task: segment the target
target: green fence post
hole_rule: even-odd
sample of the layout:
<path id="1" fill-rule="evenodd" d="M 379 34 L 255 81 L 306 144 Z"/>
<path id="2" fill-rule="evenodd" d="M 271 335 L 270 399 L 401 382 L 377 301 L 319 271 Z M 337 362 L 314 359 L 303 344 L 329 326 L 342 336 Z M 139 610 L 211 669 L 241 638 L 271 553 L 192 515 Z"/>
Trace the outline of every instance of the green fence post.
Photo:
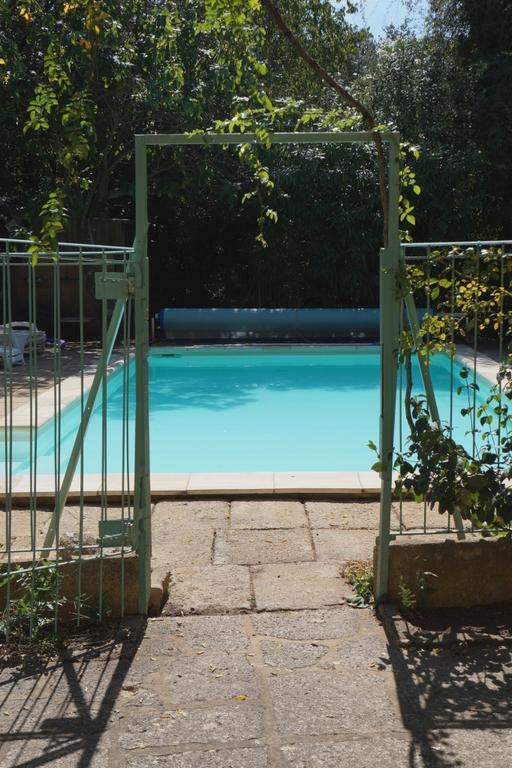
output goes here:
<path id="1" fill-rule="evenodd" d="M 400 309 L 397 280 L 400 260 L 400 249 L 398 211 L 399 185 L 399 137 L 394 133 L 389 142 L 388 188 L 388 245 L 380 251 L 380 336 L 381 370 L 380 454 L 381 464 L 381 491 L 379 536 L 377 542 L 377 562 L 375 586 L 376 601 L 380 602 L 386 597 L 388 589 L 390 526 L 392 496 L 394 435 L 398 357 L 398 336 Z"/>
<path id="2" fill-rule="evenodd" d="M 136 273 L 134 311 L 135 327 L 135 358 L 136 370 L 135 377 L 136 399 L 134 488 L 134 517 L 135 547 L 138 555 L 139 583 L 139 614 L 146 615 L 148 608 L 151 584 L 151 506 L 150 483 L 149 446 L 148 368 L 149 337 L 147 237 L 148 222 L 147 205 L 147 151 L 144 137 L 135 137 L 135 180 L 136 234 L 134 246 L 134 264 Z"/>

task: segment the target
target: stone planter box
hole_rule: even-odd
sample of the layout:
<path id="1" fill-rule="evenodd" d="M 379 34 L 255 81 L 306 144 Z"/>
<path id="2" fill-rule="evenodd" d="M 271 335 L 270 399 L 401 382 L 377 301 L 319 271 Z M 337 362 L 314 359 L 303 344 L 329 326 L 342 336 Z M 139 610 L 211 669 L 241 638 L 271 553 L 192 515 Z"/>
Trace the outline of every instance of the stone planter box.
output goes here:
<path id="1" fill-rule="evenodd" d="M 425 576 L 427 590 L 424 605 L 431 608 L 452 607 L 470 607 L 512 602 L 512 541 L 504 538 L 479 538 L 461 541 L 451 539 L 432 541 L 404 539 L 398 539 L 390 544 L 389 600 L 399 604 L 399 586 L 402 579 L 409 588 L 416 592 L 419 572 L 433 572 L 437 577 Z"/>
<path id="2" fill-rule="evenodd" d="M 124 556 L 124 567 L 121 556 L 108 557 L 103 560 L 101 582 L 100 578 L 100 560 L 82 559 L 80 591 L 90 605 L 97 607 L 101 588 L 103 599 L 103 610 L 106 617 L 111 618 L 118 618 L 122 615 L 136 615 L 138 611 L 138 557 L 131 553 Z M 79 589 L 78 567 L 76 559 L 62 564 L 59 568 L 62 577 L 59 593 L 72 601 L 78 595 Z M 77 621 L 71 602 L 69 606 L 60 609 L 62 621 Z M 0 611 L 5 610 L 6 590 L 4 586 L 0 591 Z M 20 595 L 14 578 L 11 584 L 11 599 L 15 599 Z M 122 607 L 121 584 L 124 571 L 124 612 Z M 16 562 L 16 565 L 30 567 L 31 561 L 26 562 Z"/>

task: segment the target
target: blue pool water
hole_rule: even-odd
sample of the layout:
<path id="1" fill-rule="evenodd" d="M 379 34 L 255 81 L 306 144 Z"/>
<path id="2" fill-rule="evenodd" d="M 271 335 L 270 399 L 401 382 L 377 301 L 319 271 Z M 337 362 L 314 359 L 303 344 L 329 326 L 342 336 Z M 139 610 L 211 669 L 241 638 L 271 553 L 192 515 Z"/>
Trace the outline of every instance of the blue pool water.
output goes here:
<path id="1" fill-rule="evenodd" d="M 378 442 L 380 357 L 378 347 L 289 347 L 274 349 L 241 347 L 233 349 L 199 349 L 167 348 L 154 351 L 149 359 L 151 472 L 336 471 L 367 470 L 376 459 L 367 447 L 368 440 Z M 107 402 L 107 472 L 120 472 L 122 468 L 121 450 L 123 399 L 123 371 L 118 371 L 109 378 Z M 85 445 L 84 469 L 87 474 L 101 471 L 102 406 L 99 402 L 92 417 Z M 431 370 L 442 418 L 449 419 L 450 363 L 447 357 L 438 354 L 432 361 Z M 74 403 L 63 412 L 60 465 L 64 469 L 77 430 L 80 416 L 80 403 Z M 45 474 L 54 472 L 54 424 L 40 428 L 38 439 L 38 473 Z M 460 415 L 460 408 L 467 404 L 467 396 L 455 396 L 455 438 L 468 444 L 470 440 L 463 436 L 469 424 Z M 28 443 L 14 441 L 15 473 L 28 473 Z M 134 372 L 132 368 L 129 382 L 130 433 L 133 437 Z M 480 378 L 479 401 L 487 395 L 490 386 Z M 414 369 L 415 382 L 420 382 L 418 365 Z M 457 376 L 461 366 L 456 362 L 455 369 Z"/>

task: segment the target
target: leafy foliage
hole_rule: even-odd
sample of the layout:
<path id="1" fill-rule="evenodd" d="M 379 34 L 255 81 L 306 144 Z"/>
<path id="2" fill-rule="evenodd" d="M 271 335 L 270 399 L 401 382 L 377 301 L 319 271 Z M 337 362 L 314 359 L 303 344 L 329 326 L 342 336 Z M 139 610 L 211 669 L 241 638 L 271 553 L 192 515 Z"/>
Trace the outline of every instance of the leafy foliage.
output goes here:
<path id="1" fill-rule="evenodd" d="M 512 533 L 512 488 L 510 484 L 512 464 L 512 415 L 509 404 L 512 399 L 512 370 L 506 365 L 500 373 L 499 383 L 480 406 L 473 405 L 472 390 L 477 385 L 469 381 L 467 368 L 461 372 L 468 394 L 468 405 L 461 412 L 468 420 L 468 432 L 475 437 L 475 452 L 474 456 L 452 438 L 450 427 L 433 423 L 424 398 L 412 398 L 410 403 L 412 428 L 406 451 L 398 456 L 394 464 L 400 475 L 396 485 L 397 492 L 418 501 L 426 500 L 432 509 L 437 507 L 440 514 L 460 513 L 462 519 L 493 532 L 499 530 Z"/>
<path id="2" fill-rule="evenodd" d="M 353 587 L 356 594 L 354 597 L 347 600 L 348 604 L 356 608 L 365 608 L 374 605 L 374 578 L 373 563 L 370 561 L 351 561 L 344 568 L 343 575 L 347 582 Z"/>
<path id="3" fill-rule="evenodd" d="M 426 302 L 431 311 L 422 324 L 420 339 L 416 340 L 426 353 L 449 346 L 453 351 L 455 338 L 486 334 L 492 337 L 506 339 L 512 334 L 512 252 L 505 246 L 495 248 L 460 248 L 432 250 L 426 260 L 408 264 L 402 279 L 401 292 L 414 292 L 419 306 Z"/>
<path id="4" fill-rule="evenodd" d="M 399 599 L 399 605 L 401 612 L 408 613 L 415 610 L 417 606 L 417 599 L 413 590 L 408 586 L 403 577 L 400 578 L 398 591 Z"/>
<path id="5" fill-rule="evenodd" d="M 378 300 L 375 275 L 381 218 L 376 201 L 373 150 L 303 148 L 299 151 L 268 150 L 265 130 L 358 128 L 357 120 L 309 70 L 272 26 L 259 3 L 242 0 L 150 0 L 47 2 L 0 3 L 0 137 L 4 151 L 0 196 L 0 227 L 9 235 L 37 232 L 33 250 L 35 260 L 41 247 L 52 250 L 57 236 L 88 241 L 110 219 L 133 221 L 133 133 L 151 131 L 180 132 L 231 125 L 234 131 L 261 129 L 261 141 L 240 161 L 234 152 L 217 149 L 193 152 L 166 150 L 150 157 L 152 307 L 172 301 L 179 305 L 224 303 L 228 305 L 375 306 Z M 413 233 L 418 240 L 506 236 L 511 203 L 509 108 L 511 19 L 506 0 L 434 0 L 426 33 L 420 37 L 407 28 L 393 30 L 380 42 L 350 24 L 349 2 L 335 5 L 325 0 L 290 0 L 279 4 L 290 24 L 318 61 L 371 107 L 382 123 L 397 128 L 410 147 L 422 147 L 419 159 L 408 149 L 402 163 L 404 239 Z"/>
<path id="6" fill-rule="evenodd" d="M 29 642 L 35 643 L 45 638 L 51 631 L 55 624 L 57 612 L 67 604 L 66 598 L 60 594 L 61 575 L 56 565 L 44 560 L 41 564 L 42 568 L 29 572 L 22 571 L 19 575 L 16 571 L 9 577 L 4 577 L 0 582 L 0 588 L 6 588 L 9 583 L 12 592 L 11 598 L 0 619 L 0 640 L 8 640 L 12 643 Z"/>

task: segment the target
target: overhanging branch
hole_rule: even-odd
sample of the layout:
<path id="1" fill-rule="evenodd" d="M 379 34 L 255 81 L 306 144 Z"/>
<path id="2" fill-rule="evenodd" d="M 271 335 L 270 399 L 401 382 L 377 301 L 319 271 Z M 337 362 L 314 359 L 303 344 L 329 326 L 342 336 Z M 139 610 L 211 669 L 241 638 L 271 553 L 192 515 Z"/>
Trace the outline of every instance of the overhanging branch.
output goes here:
<path id="1" fill-rule="evenodd" d="M 372 131 L 377 154 L 380 196 L 383 215 L 383 240 L 385 247 L 388 242 L 388 196 L 386 178 L 386 162 L 383 142 L 379 132 L 376 128 L 377 124 L 375 117 L 369 108 L 355 97 L 333 77 L 326 70 L 307 50 L 285 21 L 281 12 L 272 0 L 260 0 L 280 33 L 292 46 L 300 57 L 318 77 L 337 93 L 344 102 L 360 114 L 368 128 Z"/>

